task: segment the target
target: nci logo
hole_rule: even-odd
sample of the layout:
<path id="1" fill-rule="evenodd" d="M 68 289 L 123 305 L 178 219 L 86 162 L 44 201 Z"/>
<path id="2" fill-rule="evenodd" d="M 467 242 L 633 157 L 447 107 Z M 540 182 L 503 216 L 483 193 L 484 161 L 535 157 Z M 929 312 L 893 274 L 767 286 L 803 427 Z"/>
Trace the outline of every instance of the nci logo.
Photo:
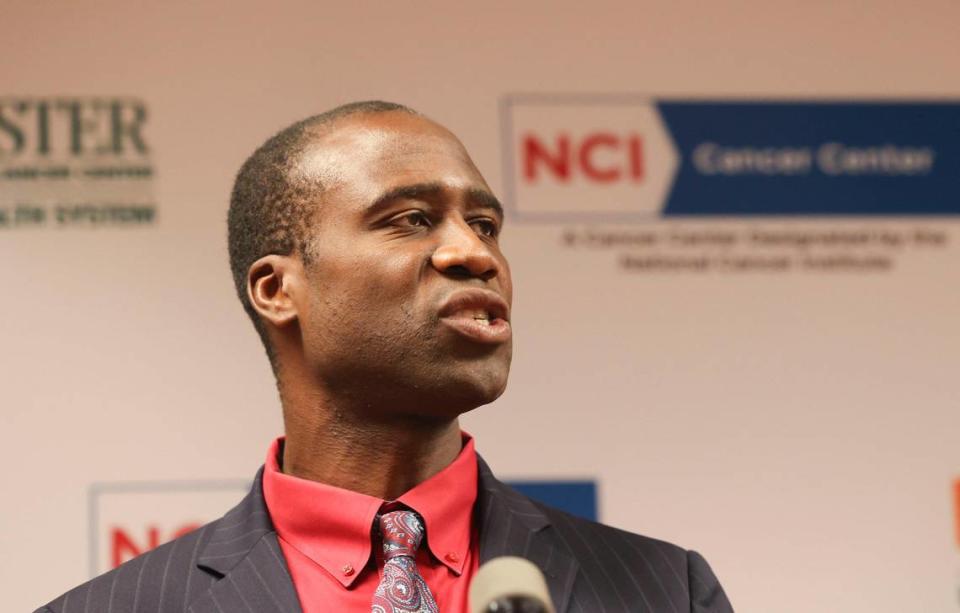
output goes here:
<path id="1" fill-rule="evenodd" d="M 522 219 L 540 221 L 608 218 L 643 218 L 659 214 L 679 164 L 677 152 L 654 104 L 644 100 L 545 96 L 512 96 L 504 99 L 502 111 L 506 168 L 505 200 L 512 213 Z"/>
<path id="2" fill-rule="evenodd" d="M 570 133 L 560 132 L 552 144 L 545 144 L 537 134 L 529 133 L 522 136 L 521 154 L 524 179 L 531 184 L 541 180 L 541 173 L 561 182 L 567 182 L 579 172 L 588 181 L 599 183 L 611 183 L 626 179 L 635 182 L 641 182 L 644 176 L 642 135 L 633 131 L 622 135 L 611 132 L 598 132 L 587 135 L 578 141 Z"/>

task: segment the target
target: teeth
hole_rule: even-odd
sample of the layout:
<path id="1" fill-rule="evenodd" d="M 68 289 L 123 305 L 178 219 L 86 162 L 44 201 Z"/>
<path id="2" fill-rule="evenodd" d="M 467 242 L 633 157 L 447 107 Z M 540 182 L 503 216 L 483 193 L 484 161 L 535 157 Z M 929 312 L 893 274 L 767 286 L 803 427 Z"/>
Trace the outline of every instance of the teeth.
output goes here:
<path id="1" fill-rule="evenodd" d="M 490 320 L 490 316 L 487 312 L 483 311 L 474 311 L 471 315 L 474 320 L 483 322 L 489 324 Z"/>

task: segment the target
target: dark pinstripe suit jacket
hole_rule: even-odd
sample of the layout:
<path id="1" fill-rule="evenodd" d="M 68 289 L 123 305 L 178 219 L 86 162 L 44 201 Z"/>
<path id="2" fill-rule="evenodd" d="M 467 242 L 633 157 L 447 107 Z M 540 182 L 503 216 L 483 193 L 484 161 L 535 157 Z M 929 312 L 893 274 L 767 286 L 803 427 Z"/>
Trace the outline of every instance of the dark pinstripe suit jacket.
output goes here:
<path id="1" fill-rule="evenodd" d="M 583 520 L 530 500 L 497 480 L 480 459 L 478 507 L 481 562 L 503 555 L 518 555 L 533 561 L 544 573 L 558 613 L 646 612 L 669 613 L 723 613 L 733 611 L 713 572 L 700 554 L 666 543 Z M 262 496 L 260 473 L 250 493 L 224 517 L 141 556 L 64 594 L 35 613 L 262 613 L 301 612 L 300 605 Z"/>

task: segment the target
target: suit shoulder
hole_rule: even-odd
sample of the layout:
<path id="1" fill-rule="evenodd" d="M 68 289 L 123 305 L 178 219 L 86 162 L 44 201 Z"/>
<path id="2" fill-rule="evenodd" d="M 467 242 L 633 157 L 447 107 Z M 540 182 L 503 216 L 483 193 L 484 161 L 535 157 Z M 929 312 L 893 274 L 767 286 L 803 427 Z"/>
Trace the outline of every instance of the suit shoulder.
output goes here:
<path id="1" fill-rule="evenodd" d="M 706 560 L 696 551 L 688 550 L 671 543 L 574 516 L 555 508 L 533 501 L 536 506 L 547 516 L 556 532 L 576 558 L 591 582 L 597 585 L 625 585 L 629 582 L 635 585 L 641 576 L 652 577 L 656 587 L 651 587 L 645 592 L 648 599 L 664 598 L 698 613 L 732 613 L 733 609 L 722 587 Z"/>
<path id="2" fill-rule="evenodd" d="M 606 560 L 612 555 L 618 558 L 624 563 L 635 561 L 658 565 L 666 563 L 675 571 L 681 571 L 685 574 L 688 561 L 688 550 L 666 541 L 631 532 L 594 521 L 575 516 L 556 508 L 533 500 L 536 506 L 551 520 L 551 524 L 571 549 L 578 553 L 589 554 L 584 557 L 598 557 Z"/>
<path id="3" fill-rule="evenodd" d="M 207 589 L 212 581 L 212 576 L 196 567 L 197 553 L 209 539 L 216 520 L 128 561 L 114 569 L 98 576 L 70 590 L 38 610 L 34 613 L 70 613 L 88 611 L 133 611 L 139 602 L 159 603 L 158 611 L 162 613 L 185 610 L 185 602 L 200 588 Z"/>

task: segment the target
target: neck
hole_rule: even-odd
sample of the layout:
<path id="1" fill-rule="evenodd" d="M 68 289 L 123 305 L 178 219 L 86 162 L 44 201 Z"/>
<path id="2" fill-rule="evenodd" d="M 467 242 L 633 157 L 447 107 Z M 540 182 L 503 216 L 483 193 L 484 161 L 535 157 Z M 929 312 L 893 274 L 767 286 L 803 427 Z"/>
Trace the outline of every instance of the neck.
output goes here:
<path id="1" fill-rule="evenodd" d="M 387 500 L 394 500 L 410 489 L 433 476 L 451 463 L 461 451 L 461 438 L 458 420 L 402 416 L 385 419 L 371 419 L 368 412 L 359 413 L 329 398 L 315 398 L 311 401 L 286 397 L 283 402 L 286 439 L 283 455 L 283 473 Z"/>

